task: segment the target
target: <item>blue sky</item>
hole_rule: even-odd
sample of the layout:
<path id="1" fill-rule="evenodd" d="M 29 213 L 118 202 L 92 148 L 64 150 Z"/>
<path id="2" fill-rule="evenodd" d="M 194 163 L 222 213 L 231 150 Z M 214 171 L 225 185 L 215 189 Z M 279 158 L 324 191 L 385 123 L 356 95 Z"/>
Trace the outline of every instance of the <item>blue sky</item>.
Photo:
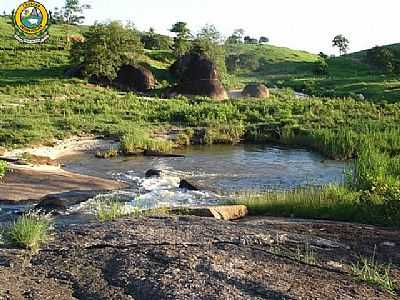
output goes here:
<path id="1" fill-rule="evenodd" d="M 93 9 L 87 12 L 87 24 L 92 23 L 96 20 L 111 20 L 132 21 L 141 31 L 153 27 L 159 32 L 168 34 L 168 29 L 175 22 L 179 20 L 187 22 L 192 30 L 196 31 L 205 24 L 213 24 L 227 37 L 235 28 L 244 28 L 249 35 L 257 37 L 261 35 L 269 36 L 271 44 L 315 52 L 323 51 L 327 53 L 335 53 L 331 46 L 331 41 L 335 34 L 341 33 L 348 37 L 351 43 L 351 51 L 357 51 L 374 46 L 400 42 L 399 26 L 400 0 L 382 0 L 378 1 L 366 0 L 247 0 L 154 0 L 137 1 L 133 0 L 88 0 L 82 2 L 92 5 Z M 0 0 L 0 11 L 10 11 L 24 1 Z M 63 0 L 40 0 L 49 9 L 63 5 Z"/>

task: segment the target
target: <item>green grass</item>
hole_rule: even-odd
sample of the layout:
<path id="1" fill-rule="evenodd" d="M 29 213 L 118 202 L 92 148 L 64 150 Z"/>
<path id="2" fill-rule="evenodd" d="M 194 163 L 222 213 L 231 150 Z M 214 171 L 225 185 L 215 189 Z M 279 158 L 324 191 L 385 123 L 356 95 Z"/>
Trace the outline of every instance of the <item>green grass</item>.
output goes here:
<path id="1" fill-rule="evenodd" d="M 243 195 L 231 203 L 238 204 L 242 204 L 248 207 L 250 215 L 263 215 L 283 217 L 289 217 L 330 220 L 355 222 L 367 224 L 372 224 L 386 226 L 400 226 L 399 218 L 400 216 L 399 210 L 400 198 L 391 206 L 386 203 L 384 198 L 374 194 L 376 200 L 375 203 L 363 201 L 362 197 L 363 192 L 354 191 L 350 188 L 341 186 L 326 186 L 324 187 L 309 187 L 286 191 L 273 191 L 256 194 Z"/>
<path id="2" fill-rule="evenodd" d="M 313 265 L 317 264 L 317 257 L 314 251 L 312 250 L 310 245 L 308 244 L 306 244 L 303 250 L 299 247 L 297 248 L 295 258 L 300 261 L 305 263 L 306 264 Z"/>
<path id="3" fill-rule="evenodd" d="M 156 139 L 150 137 L 148 132 L 139 128 L 130 129 L 130 131 L 122 137 L 121 142 L 121 146 L 122 152 L 126 155 L 135 155 L 143 152 L 147 150 L 150 151 L 154 151 L 158 152 L 167 153 L 171 152 L 173 147 L 173 143 L 171 141 Z"/>
<path id="4" fill-rule="evenodd" d="M 356 264 L 351 265 L 351 272 L 360 280 L 369 284 L 378 286 L 387 291 L 395 295 L 395 289 L 396 287 L 393 279 L 391 275 L 391 269 L 389 265 L 384 265 L 380 264 L 376 261 L 374 257 L 368 258 L 362 257 Z"/>
<path id="5" fill-rule="evenodd" d="M 105 151 L 98 151 L 95 156 L 98 158 L 108 159 L 117 157 L 119 154 L 119 150 L 114 148 L 111 148 Z"/>
<path id="6" fill-rule="evenodd" d="M 11 243 L 16 246 L 28 249 L 34 252 L 38 251 L 41 245 L 49 239 L 49 234 L 50 222 L 48 218 L 44 216 L 36 215 L 32 214 L 28 214 L 20 217 L 6 230 L 6 235 Z"/>
<path id="7" fill-rule="evenodd" d="M 139 214 L 139 209 L 136 208 L 128 209 L 124 203 L 116 199 L 108 199 L 104 200 L 98 200 L 95 207 L 96 211 L 96 215 L 97 219 L 101 222 L 112 221 L 130 215 L 130 216 Z"/>

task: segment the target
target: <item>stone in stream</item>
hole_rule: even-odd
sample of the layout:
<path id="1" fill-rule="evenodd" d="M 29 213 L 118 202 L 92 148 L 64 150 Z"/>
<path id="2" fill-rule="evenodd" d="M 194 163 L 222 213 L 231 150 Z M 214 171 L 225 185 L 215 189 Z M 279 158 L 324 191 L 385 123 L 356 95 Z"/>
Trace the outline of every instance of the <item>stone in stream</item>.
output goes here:
<path id="1" fill-rule="evenodd" d="M 72 191 L 54 194 L 50 194 L 42 198 L 40 202 L 35 207 L 36 209 L 51 210 L 64 210 L 69 208 L 73 206 L 87 201 L 106 191 L 88 191 L 76 190 Z"/>
<path id="2" fill-rule="evenodd" d="M 194 185 L 186 180 L 187 179 L 182 179 L 180 182 L 179 187 L 180 189 L 184 189 L 193 191 L 197 191 L 200 189 Z"/>
<path id="3" fill-rule="evenodd" d="M 162 175 L 162 171 L 161 170 L 151 169 L 147 171 L 146 170 L 145 177 L 147 178 L 156 177 L 160 177 Z"/>

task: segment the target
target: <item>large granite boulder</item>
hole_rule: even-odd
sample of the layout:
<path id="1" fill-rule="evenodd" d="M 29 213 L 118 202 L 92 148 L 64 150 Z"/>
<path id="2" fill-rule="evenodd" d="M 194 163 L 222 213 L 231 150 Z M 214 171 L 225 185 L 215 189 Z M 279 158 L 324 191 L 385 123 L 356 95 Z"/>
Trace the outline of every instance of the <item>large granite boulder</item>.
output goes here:
<path id="1" fill-rule="evenodd" d="M 242 96 L 246 97 L 261 98 L 267 98 L 270 96 L 269 89 L 263 84 L 248 84 L 244 89 L 242 93 Z"/>
<path id="2" fill-rule="evenodd" d="M 178 94 L 206 96 L 218 100 L 223 100 L 228 98 L 228 95 L 226 91 L 219 80 L 219 76 L 216 65 L 210 60 L 203 55 L 196 53 L 190 53 L 180 58 L 171 66 L 170 70 L 171 74 L 177 78 L 178 86 L 172 89 L 169 94 L 170 96 Z"/>
<path id="3" fill-rule="evenodd" d="M 114 82 L 117 86 L 125 90 L 132 90 L 142 92 L 144 92 L 154 88 L 156 82 L 154 76 L 151 71 L 142 66 L 127 65 L 123 65 L 119 70 L 117 74 L 117 77 Z"/>

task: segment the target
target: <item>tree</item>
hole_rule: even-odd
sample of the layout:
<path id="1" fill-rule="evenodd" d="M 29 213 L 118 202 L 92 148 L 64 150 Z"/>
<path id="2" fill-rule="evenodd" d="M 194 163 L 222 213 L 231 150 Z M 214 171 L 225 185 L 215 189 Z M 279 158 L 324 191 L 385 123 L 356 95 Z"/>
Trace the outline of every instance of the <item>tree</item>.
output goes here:
<path id="1" fill-rule="evenodd" d="M 55 7 L 52 20 L 54 23 L 74 25 L 83 23 L 85 17 L 83 14 L 84 10 L 91 9 L 91 5 L 85 4 L 81 5 L 79 0 L 65 0 L 65 5 L 61 8 Z"/>
<path id="2" fill-rule="evenodd" d="M 329 58 L 329 56 L 323 52 L 321 51 L 319 54 L 319 56 L 320 58 L 325 60 Z"/>
<path id="3" fill-rule="evenodd" d="M 225 56 L 225 50 L 222 43 L 222 36 L 220 32 L 216 28 L 214 25 L 205 25 L 198 33 L 192 44 L 190 52 L 198 53 L 204 55 L 216 64 L 220 75 L 223 77 L 226 73 Z"/>
<path id="4" fill-rule="evenodd" d="M 367 63 L 381 70 L 386 73 L 394 73 L 396 69 L 396 64 L 395 55 L 392 50 L 386 47 L 383 47 L 377 46 L 373 48 L 369 50 L 368 50 L 366 58 Z"/>
<path id="5" fill-rule="evenodd" d="M 258 40 L 249 36 L 245 36 L 244 39 L 244 43 L 247 44 L 258 44 Z"/>
<path id="6" fill-rule="evenodd" d="M 335 36 L 332 42 L 332 46 L 335 47 L 337 47 L 339 49 L 340 55 L 346 54 L 349 48 L 349 41 L 347 38 L 340 34 L 340 35 Z"/>
<path id="7" fill-rule="evenodd" d="M 187 23 L 183 22 L 178 22 L 174 24 L 170 30 L 170 32 L 174 33 L 177 35 L 174 39 L 173 50 L 176 56 L 178 57 L 182 56 L 187 53 L 190 48 L 190 39 L 191 35 L 190 30 L 187 26 Z"/>
<path id="8" fill-rule="evenodd" d="M 228 37 L 227 42 L 229 44 L 239 44 L 243 43 L 243 37 L 245 33 L 244 29 L 236 29 L 230 37 Z"/>
<path id="9" fill-rule="evenodd" d="M 124 26 L 118 22 L 112 22 L 110 23 L 97 23 L 90 27 L 88 31 L 84 33 L 85 41 L 82 43 L 74 42 L 70 51 L 70 59 L 72 64 L 77 65 L 83 65 L 85 75 L 89 78 L 93 78 L 111 81 L 116 78 L 118 69 L 124 64 L 134 64 L 143 51 L 143 45 L 141 44 L 139 35 L 135 28 L 130 25 Z"/>
<path id="10" fill-rule="evenodd" d="M 261 44 L 264 44 L 269 43 L 269 38 L 264 36 L 261 36 L 259 40 L 260 45 Z"/>
<path id="11" fill-rule="evenodd" d="M 171 42 L 170 38 L 167 36 L 162 35 L 154 33 L 154 29 L 150 28 L 149 32 L 141 34 L 141 41 L 143 44 L 145 49 L 156 50 L 167 50 L 170 48 Z"/>

